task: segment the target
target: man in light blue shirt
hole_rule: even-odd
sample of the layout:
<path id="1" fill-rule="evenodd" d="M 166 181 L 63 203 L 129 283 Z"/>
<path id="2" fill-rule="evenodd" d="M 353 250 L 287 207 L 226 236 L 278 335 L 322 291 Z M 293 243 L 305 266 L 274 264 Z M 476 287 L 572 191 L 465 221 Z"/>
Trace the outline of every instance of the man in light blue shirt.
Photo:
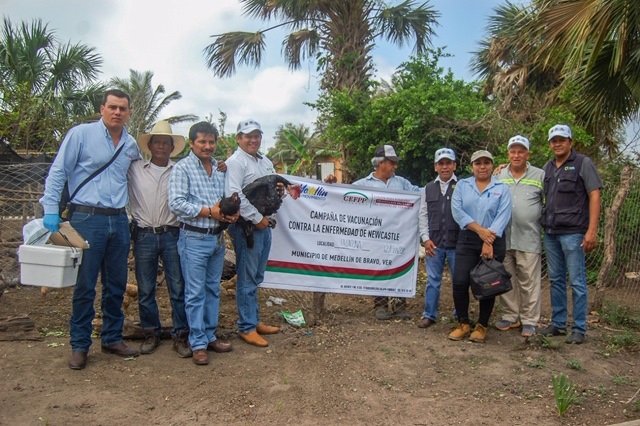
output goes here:
<path id="1" fill-rule="evenodd" d="M 76 126 L 68 132 L 51 167 L 45 183 L 45 192 L 40 201 L 44 209 L 44 226 L 52 232 L 57 232 L 60 220 L 58 207 L 65 181 L 71 194 L 90 175 L 113 158 L 117 150 L 123 148 L 109 166 L 80 189 L 71 201 L 70 224 L 89 242 L 89 248 L 84 250 L 73 297 L 70 325 L 70 340 L 72 351 L 68 364 L 71 369 L 80 370 L 86 366 L 87 355 L 92 342 L 92 321 L 95 315 L 94 303 L 98 273 L 101 272 L 102 292 L 101 306 L 103 317 L 101 335 L 102 351 L 126 357 L 137 356 L 139 352 L 122 341 L 122 331 L 124 316 L 121 308 L 127 281 L 128 270 L 127 266 L 130 243 L 129 223 L 125 207 L 128 202 L 127 185 L 127 172 L 131 163 L 141 158 L 136 141 L 127 133 L 125 125 L 130 116 L 130 100 L 127 94 L 119 90 L 109 90 L 104 95 L 100 111 L 102 117 L 98 122 Z"/>
<path id="2" fill-rule="evenodd" d="M 377 188 L 383 188 L 395 190 L 414 191 L 418 192 L 422 189 L 404 178 L 394 174 L 400 159 L 397 155 L 392 145 L 383 145 L 377 147 L 371 161 L 375 170 L 367 176 L 354 182 L 353 185 Z M 406 299 L 402 298 L 391 298 L 392 306 L 389 308 L 389 298 L 382 296 L 376 296 L 374 300 L 375 317 L 380 320 L 385 320 L 395 317 L 409 320 L 410 316 L 406 309 Z"/>

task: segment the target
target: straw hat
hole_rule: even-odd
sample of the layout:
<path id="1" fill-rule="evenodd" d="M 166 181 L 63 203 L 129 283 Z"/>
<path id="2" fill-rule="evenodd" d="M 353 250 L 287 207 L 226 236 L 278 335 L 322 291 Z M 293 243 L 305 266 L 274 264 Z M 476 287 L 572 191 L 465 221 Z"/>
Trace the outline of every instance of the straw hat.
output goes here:
<path id="1" fill-rule="evenodd" d="M 184 136 L 172 134 L 172 130 L 170 125 L 166 120 L 161 120 L 154 125 L 150 133 L 141 135 L 138 138 L 137 142 L 140 150 L 143 154 L 150 155 L 151 153 L 148 146 L 150 140 L 153 135 L 163 135 L 170 136 L 173 140 L 174 148 L 170 155 L 172 157 L 178 155 L 184 148 L 186 144 Z"/>

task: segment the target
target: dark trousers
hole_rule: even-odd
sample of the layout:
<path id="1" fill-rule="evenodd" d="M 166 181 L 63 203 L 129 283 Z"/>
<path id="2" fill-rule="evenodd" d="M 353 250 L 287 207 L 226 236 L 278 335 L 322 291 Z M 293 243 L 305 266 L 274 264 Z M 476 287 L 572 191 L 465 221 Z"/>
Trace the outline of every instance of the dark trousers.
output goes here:
<path id="1" fill-rule="evenodd" d="M 456 255 L 455 266 L 453 276 L 453 293 L 454 303 L 458 318 L 460 323 L 470 323 L 468 311 L 470 299 L 469 293 L 470 281 L 470 271 L 480 262 L 483 242 L 475 232 L 466 230 L 460 232 L 456 247 Z M 480 308 L 478 323 L 487 327 L 495 302 L 495 298 L 489 298 L 479 302 Z M 506 249 L 506 243 L 504 238 L 496 238 L 493 244 L 494 258 L 501 262 L 504 260 Z"/>

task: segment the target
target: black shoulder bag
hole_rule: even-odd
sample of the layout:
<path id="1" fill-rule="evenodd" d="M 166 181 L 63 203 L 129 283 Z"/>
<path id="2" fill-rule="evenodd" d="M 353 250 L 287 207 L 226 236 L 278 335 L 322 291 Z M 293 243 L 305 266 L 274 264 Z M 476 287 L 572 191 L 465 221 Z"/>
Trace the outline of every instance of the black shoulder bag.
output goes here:
<path id="1" fill-rule="evenodd" d="M 80 189 L 102 172 L 116 159 L 124 147 L 125 143 L 123 142 L 108 162 L 95 171 L 83 181 L 81 182 L 71 195 L 69 196 L 68 180 L 65 182 L 59 204 L 59 215 L 62 220 L 68 220 L 71 218 L 73 211 L 73 206 L 71 202 Z"/>
<path id="2" fill-rule="evenodd" d="M 494 259 L 487 259 L 482 257 L 480 262 L 470 271 L 470 285 L 473 296 L 478 300 L 482 300 L 500 295 L 512 290 L 512 285 L 510 280 L 511 274 L 507 272 L 502 263 Z"/>

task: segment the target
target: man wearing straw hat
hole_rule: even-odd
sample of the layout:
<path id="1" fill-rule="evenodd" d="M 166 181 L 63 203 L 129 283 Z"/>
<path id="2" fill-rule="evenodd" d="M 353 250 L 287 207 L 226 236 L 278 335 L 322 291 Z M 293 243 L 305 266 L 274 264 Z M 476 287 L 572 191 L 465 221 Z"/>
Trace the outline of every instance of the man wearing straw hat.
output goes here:
<path id="1" fill-rule="evenodd" d="M 161 325 L 157 303 L 155 298 L 159 259 L 162 259 L 172 310 L 172 327 L 173 348 L 183 359 L 192 356 L 188 340 L 189 330 L 185 309 L 184 286 L 177 246 L 179 231 L 178 218 L 169 210 L 168 199 L 168 187 L 169 177 L 174 164 L 171 158 L 179 154 L 185 148 L 185 140 L 183 136 L 173 134 L 170 124 L 166 121 L 159 121 L 153 127 L 150 133 L 141 135 L 137 142 L 142 154 L 151 159 L 133 162 L 128 172 L 128 188 L 132 218 L 132 238 L 134 246 L 135 272 L 138 288 L 139 313 L 144 339 L 140 349 L 141 354 L 152 354 L 160 344 Z"/>

